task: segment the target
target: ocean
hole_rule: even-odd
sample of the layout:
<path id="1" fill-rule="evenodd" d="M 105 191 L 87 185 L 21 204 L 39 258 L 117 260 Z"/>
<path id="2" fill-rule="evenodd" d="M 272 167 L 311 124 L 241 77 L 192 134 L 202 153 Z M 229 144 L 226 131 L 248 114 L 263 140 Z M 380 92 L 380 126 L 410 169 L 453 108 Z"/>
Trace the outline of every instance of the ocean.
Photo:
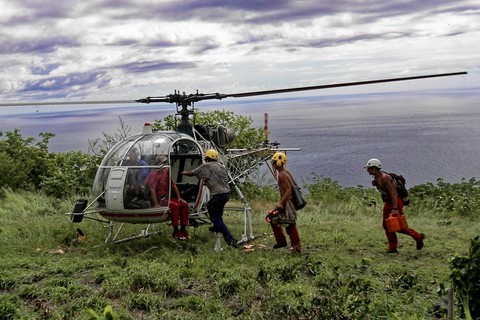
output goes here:
<path id="1" fill-rule="evenodd" d="M 240 99 L 198 102 L 196 108 L 202 111 L 218 109 L 230 110 L 236 114 L 253 117 L 253 127 L 264 127 L 264 114 L 268 113 L 270 140 L 279 142 L 281 147 L 300 147 L 300 151 L 289 152 L 287 168 L 302 182 L 309 183 L 316 176 L 330 177 L 344 187 L 369 186 L 371 179 L 363 167 L 369 158 L 377 158 L 382 161 L 384 170 L 401 174 L 406 178 L 408 187 L 429 182 L 436 183 L 438 177 L 449 183 L 461 182 L 462 178 L 480 177 L 480 93 L 476 90 L 450 90 L 452 91 L 397 92 L 369 94 L 327 95 L 282 98 L 278 95 L 260 99 Z M 140 132 L 144 122 L 152 122 L 175 112 L 174 104 L 145 105 L 77 107 L 75 109 L 35 107 L 17 108 L 13 111 L 0 113 L 0 131 L 10 131 L 17 127 L 23 137 L 38 137 L 39 132 L 53 132 L 56 136 L 50 140 L 49 149 L 54 152 L 79 151 L 88 152 L 88 141 L 102 136 L 102 132 L 113 134 L 120 128 L 119 116 L 130 127 L 132 134 Z"/>

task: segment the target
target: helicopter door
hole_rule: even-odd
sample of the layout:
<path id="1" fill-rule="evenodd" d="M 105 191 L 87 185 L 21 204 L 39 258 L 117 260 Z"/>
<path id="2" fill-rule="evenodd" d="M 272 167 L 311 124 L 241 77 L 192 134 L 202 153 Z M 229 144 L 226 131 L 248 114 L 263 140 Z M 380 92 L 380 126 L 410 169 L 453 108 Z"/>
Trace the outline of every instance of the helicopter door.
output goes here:
<path id="1" fill-rule="evenodd" d="M 124 204 L 123 200 L 125 180 L 127 173 L 128 168 L 124 167 L 113 167 L 110 171 L 107 182 L 105 192 L 105 196 L 106 206 L 109 211 L 122 210 L 124 209 Z"/>

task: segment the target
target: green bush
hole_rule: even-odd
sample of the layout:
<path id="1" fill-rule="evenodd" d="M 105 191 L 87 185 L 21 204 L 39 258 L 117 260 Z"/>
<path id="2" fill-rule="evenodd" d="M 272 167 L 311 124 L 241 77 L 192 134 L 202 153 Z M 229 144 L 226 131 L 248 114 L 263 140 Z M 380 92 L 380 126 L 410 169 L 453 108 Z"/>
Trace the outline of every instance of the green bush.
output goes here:
<path id="1" fill-rule="evenodd" d="M 38 143 L 33 137 L 24 138 L 16 128 L 13 132 L 0 133 L 0 137 L 4 136 L 6 138 L 0 141 L 0 177 L 0 199 L 5 198 L 5 192 L 2 188 L 9 188 L 13 190 L 42 191 L 46 194 L 58 198 L 67 198 L 74 195 L 83 195 L 89 193 L 96 171 L 97 164 L 100 160 L 99 156 L 90 155 L 80 152 L 48 153 L 48 142 L 54 135 L 50 133 L 39 133 L 41 139 Z"/>
<path id="2" fill-rule="evenodd" d="M 14 190 L 20 189 L 29 190 L 37 190 L 41 182 L 41 176 L 46 173 L 53 164 L 52 160 L 53 156 L 48 153 L 47 145 L 50 138 L 54 136 L 53 134 L 40 133 L 41 141 L 35 144 L 35 139 L 30 137 L 24 139 L 20 133 L 16 128 L 13 132 L 8 132 L 4 133 L 0 131 L 0 137 L 5 136 L 5 140 L 0 140 L 0 159 L 2 162 L 2 166 L 0 166 L 0 186 L 6 186 Z"/>
<path id="3" fill-rule="evenodd" d="M 275 187 L 271 185 L 267 186 L 262 186 L 258 184 L 251 181 L 245 181 L 238 185 L 243 194 L 245 198 L 249 201 L 254 200 L 273 201 L 278 201 L 279 195 L 278 191 Z M 236 193 L 233 193 L 233 197 L 236 198 Z"/>
<path id="4" fill-rule="evenodd" d="M 86 195 L 90 192 L 93 180 L 96 174 L 97 164 L 100 160 L 97 156 L 93 156 L 80 152 L 68 152 L 56 154 L 54 160 L 55 166 L 42 177 L 42 181 L 40 187 L 46 194 L 58 198 L 66 198 L 75 195 Z"/>
<path id="5" fill-rule="evenodd" d="M 336 181 L 330 178 L 313 174 L 307 186 L 308 194 L 308 198 L 313 204 L 330 203 L 337 203 L 342 202 L 346 203 L 353 202 L 363 205 L 373 205 L 381 201 L 377 191 L 373 189 L 366 189 L 361 186 L 354 187 L 343 187 Z"/>
<path id="6" fill-rule="evenodd" d="M 456 255 L 451 260 L 451 272 L 450 279 L 452 280 L 455 294 L 459 300 L 464 315 L 467 320 L 480 318 L 480 303 L 478 299 L 480 296 L 480 236 L 476 236 L 471 242 L 469 250 L 466 255 Z"/>
<path id="7" fill-rule="evenodd" d="M 409 190 L 412 203 L 417 210 L 423 210 L 435 213 L 441 213 L 453 216 L 458 216 L 474 218 L 477 217 L 480 211 L 480 181 L 475 178 L 471 178 L 470 180 L 462 179 L 460 183 L 446 183 L 441 179 L 437 179 L 437 184 L 429 183 L 418 185 L 413 187 Z"/>

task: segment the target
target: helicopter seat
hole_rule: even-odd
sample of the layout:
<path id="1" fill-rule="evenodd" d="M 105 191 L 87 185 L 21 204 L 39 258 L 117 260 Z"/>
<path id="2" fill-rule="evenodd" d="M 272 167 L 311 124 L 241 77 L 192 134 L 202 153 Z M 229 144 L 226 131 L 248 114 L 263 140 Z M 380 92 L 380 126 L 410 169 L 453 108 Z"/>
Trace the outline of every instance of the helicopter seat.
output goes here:
<path id="1" fill-rule="evenodd" d="M 146 209 L 151 208 L 151 204 L 150 201 L 146 200 L 144 200 L 132 199 L 132 200 L 126 203 L 125 208 L 128 209 Z"/>

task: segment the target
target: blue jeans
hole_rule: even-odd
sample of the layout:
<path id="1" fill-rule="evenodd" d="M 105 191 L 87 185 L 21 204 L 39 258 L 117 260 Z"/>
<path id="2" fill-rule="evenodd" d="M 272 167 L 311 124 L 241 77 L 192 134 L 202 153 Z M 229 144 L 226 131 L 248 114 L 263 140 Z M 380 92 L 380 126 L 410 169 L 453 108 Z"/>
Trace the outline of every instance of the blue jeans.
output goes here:
<path id="1" fill-rule="evenodd" d="M 235 239 L 234 238 L 228 228 L 225 224 L 223 220 L 223 215 L 225 204 L 229 201 L 230 197 L 230 193 L 225 193 L 221 194 L 217 194 L 211 197 L 211 198 L 207 204 L 207 208 L 209 215 L 214 227 L 217 231 L 222 233 L 223 236 L 226 241 Z"/>

